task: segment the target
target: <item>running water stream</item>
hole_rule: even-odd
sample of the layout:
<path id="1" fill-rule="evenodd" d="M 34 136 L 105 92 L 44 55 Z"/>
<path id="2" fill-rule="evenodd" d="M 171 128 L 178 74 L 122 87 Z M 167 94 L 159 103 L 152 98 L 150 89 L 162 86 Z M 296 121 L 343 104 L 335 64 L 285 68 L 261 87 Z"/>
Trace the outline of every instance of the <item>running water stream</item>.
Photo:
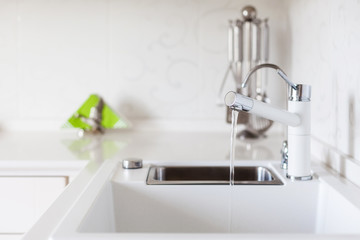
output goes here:
<path id="1" fill-rule="evenodd" d="M 230 148 L 230 186 L 231 186 L 235 185 L 235 171 L 234 167 L 235 155 L 236 137 L 237 133 L 238 112 L 239 111 L 234 110 L 232 110 L 232 125 L 231 129 Z"/>

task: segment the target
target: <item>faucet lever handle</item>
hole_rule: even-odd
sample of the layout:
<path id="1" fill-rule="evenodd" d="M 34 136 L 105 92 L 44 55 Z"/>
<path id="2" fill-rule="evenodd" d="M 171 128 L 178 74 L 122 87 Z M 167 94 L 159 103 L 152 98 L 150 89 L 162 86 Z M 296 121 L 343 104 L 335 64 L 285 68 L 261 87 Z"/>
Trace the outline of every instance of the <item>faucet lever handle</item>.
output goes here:
<path id="1" fill-rule="evenodd" d="M 277 65 L 268 63 L 264 63 L 256 66 L 249 71 L 244 80 L 242 84 L 242 88 L 245 88 L 250 77 L 254 72 L 262 68 L 271 68 L 275 69 L 280 76 L 282 78 L 283 78 L 288 85 L 295 90 L 297 90 L 297 85 L 290 81 L 289 79 L 282 69 L 278 66 Z"/>

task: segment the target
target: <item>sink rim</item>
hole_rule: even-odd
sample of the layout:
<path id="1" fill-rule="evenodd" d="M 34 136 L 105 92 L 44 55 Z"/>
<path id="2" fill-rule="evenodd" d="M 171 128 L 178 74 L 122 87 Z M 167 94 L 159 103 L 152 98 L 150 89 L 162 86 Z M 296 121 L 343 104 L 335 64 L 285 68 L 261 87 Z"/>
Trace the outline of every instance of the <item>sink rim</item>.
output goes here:
<path id="1" fill-rule="evenodd" d="M 230 180 L 159 180 L 155 178 L 158 169 L 163 168 L 167 169 L 184 168 L 200 169 L 201 168 L 216 168 L 229 169 L 229 167 L 224 165 L 214 166 L 192 165 L 162 165 L 164 164 L 158 165 L 152 164 L 149 168 L 146 180 L 146 185 L 230 185 Z M 280 178 L 269 168 L 265 166 L 251 165 L 253 166 L 235 166 L 235 174 L 237 169 L 247 169 L 251 168 L 251 170 L 259 170 L 266 171 L 267 175 L 269 173 L 272 180 L 263 181 L 257 180 L 235 180 L 235 185 L 269 185 L 280 186 L 284 185 Z"/>

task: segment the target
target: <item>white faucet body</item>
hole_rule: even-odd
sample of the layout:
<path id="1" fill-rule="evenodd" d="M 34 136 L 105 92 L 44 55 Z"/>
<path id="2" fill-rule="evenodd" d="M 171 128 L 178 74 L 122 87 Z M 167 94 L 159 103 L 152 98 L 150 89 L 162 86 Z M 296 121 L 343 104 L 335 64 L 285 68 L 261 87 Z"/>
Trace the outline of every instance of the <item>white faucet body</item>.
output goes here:
<path id="1" fill-rule="evenodd" d="M 294 179 L 311 177 L 311 112 L 311 102 L 288 101 L 288 108 L 289 112 L 296 114 L 301 117 L 301 123 L 297 126 L 288 126 L 288 176 Z"/>

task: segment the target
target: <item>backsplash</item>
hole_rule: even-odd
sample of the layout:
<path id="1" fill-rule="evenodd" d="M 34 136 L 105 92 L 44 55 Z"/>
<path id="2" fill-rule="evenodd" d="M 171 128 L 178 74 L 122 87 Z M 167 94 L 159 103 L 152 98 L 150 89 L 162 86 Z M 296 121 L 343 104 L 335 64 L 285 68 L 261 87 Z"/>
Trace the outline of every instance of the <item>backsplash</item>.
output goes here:
<path id="1" fill-rule="evenodd" d="M 93 92 L 102 95 L 107 103 L 130 119 L 209 120 L 225 121 L 225 108 L 216 106 L 217 94 L 227 66 L 227 29 L 228 19 L 240 18 L 240 9 L 250 1 L 196 0 L 144 0 L 140 1 L 126 0 L 77 0 L 73 1 L 53 0 L 1 0 L 0 6 L 0 122 L 4 125 L 18 122 L 55 121 L 57 129 Z M 257 8 L 260 19 L 268 17 L 271 33 L 270 59 L 285 69 L 289 68 L 289 55 L 285 53 L 290 49 L 289 42 L 288 25 L 282 0 L 259 0 L 250 2 Z M 284 99 L 284 85 L 279 79 L 272 81 L 270 78 L 268 93 L 274 104 L 281 104 Z M 229 79 L 229 86 L 227 90 L 233 90 L 233 81 Z"/>
<path id="2" fill-rule="evenodd" d="M 312 100 L 312 132 L 314 139 L 312 150 L 313 154 L 360 186 L 360 127 L 359 123 L 360 115 L 360 70 L 359 66 L 360 60 L 360 30 L 359 26 L 360 20 L 360 2 L 353 0 L 344 1 L 338 0 L 301 0 L 303 1 L 294 0 L 287 2 L 291 29 L 291 62 L 292 70 L 291 75 L 295 82 L 307 82 L 313 85 Z"/>

